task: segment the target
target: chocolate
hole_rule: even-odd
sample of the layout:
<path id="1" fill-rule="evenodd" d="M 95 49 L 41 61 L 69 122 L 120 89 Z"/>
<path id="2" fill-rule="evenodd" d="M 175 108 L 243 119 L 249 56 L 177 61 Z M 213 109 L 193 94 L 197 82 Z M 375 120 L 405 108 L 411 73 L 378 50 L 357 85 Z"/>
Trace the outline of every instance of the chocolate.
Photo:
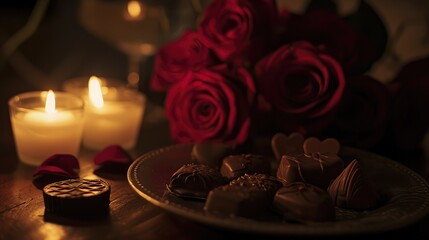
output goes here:
<path id="1" fill-rule="evenodd" d="M 297 154 L 283 155 L 277 170 L 277 178 L 285 183 L 299 182 L 303 182 L 315 185 L 321 188 L 325 189 L 329 186 L 330 182 L 338 176 L 344 168 L 344 162 L 338 155 L 326 153 L 327 154 L 319 153 L 308 154 L 304 153 L 299 153 Z"/>
<path id="2" fill-rule="evenodd" d="M 329 186 L 327 190 L 334 202 L 336 206 L 343 208 L 349 209 L 362 210 L 373 208 L 377 205 L 379 195 L 371 183 L 364 174 L 364 173 L 358 161 L 355 159 L 348 164 L 348 165 L 341 173 Z"/>
<path id="3" fill-rule="evenodd" d="M 200 199 L 205 200 L 210 190 L 216 187 L 227 183 L 227 179 L 222 176 L 218 170 L 209 166 L 204 164 L 190 163 L 191 164 L 186 164 L 181 167 L 171 176 L 169 184 L 167 185 L 167 189 L 172 193 L 178 197 L 196 199 Z"/>
<path id="4" fill-rule="evenodd" d="M 274 177 L 263 174 L 254 174 L 252 175 L 246 174 L 225 185 L 213 189 L 209 194 L 207 200 L 204 206 L 204 210 L 210 213 L 224 215 L 222 216 L 237 217 L 258 218 L 265 212 L 266 212 L 271 205 L 275 192 L 282 186 L 281 182 L 277 181 Z"/>
<path id="5" fill-rule="evenodd" d="M 255 187 L 251 187 L 249 188 L 236 185 L 225 185 L 214 189 L 209 193 L 204 206 L 204 211 L 214 214 L 231 217 L 238 217 L 257 218 L 266 211 L 271 203 L 265 192 L 262 191 Z"/>
<path id="6" fill-rule="evenodd" d="M 229 179 L 233 179 L 241 176 L 245 174 L 264 173 L 270 175 L 271 173 L 271 167 L 270 160 L 262 155 L 248 154 L 241 154 L 237 155 L 231 155 L 224 158 L 220 170 L 221 174 Z"/>
<path id="7" fill-rule="evenodd" d="M 247 188 L 254 187 L 255 187 L 264 192 L 271 198 L 273 197 L 275 193 L 283 184 L 276 178 L 266 174 L 259 173 L 255 174 L 245 174 L 233 180 L 228 184 L 231 185 L 236 185 Z"/>
<path id="8" fill-rule="evenodd" d="M 105 214 L 108 213 L 110 200 L 110 193 L 111 189 L 108 183 L 100 179 L 67 179 L 69 180 L 59 181 L 46 185 L 43 189 L 43 195 L 46 213 L 67 216 L 85 217 Z"/>
<path id="9" fill-rule="evenodd" d="M 328 138 L 322 141 L 314 137 L 310 137 L 305 140 L 303 144 L 303 153 L 296 153 L 284 154 L 281 158 L 277 171 L 277 178 L 281 179 L 284 183 L 290 183 L 295 181 L 309 183 L 325 189 L 329 186 L 330 182 L 338 176 L 344 168 L 344 162 L 338 155 L 341 146 L 337 140 L 333 138 Z"/>
<path id="10" fill-rule="evenodd" d="M 191 158 L 198 163 L 205 164 L 212 167 L 219 169 L 221 165 L 224 158 L 229 155 L 233 153 L 233 148 L 229 145 L 222 143 L 199 143 L 194 145 L 191 152 Z"/>
<path id="11" fill-rule="evenodd" d="M 298 153 L 302 153 L 303 151 L 303 144 L 305 139 L 303 135 L 297 132 L 295 132 L 288 135 L 288 136 L 282 133 L 277 133 L 272 137 L 271 142 L 272 149 L 276 160 L 280 161 L 281 157 L 286 154 Z"/>
<path id="12" fill-rule="evenodd" d="M 293 219 L 301 221 L 312 221 L 316 222 L 327 221 L 331 221 L 335 220 L 335 207 L 328 193 L 324 190 L 314 185 L 301 182 L 294 182 L 286 185 L 278 190 L 277 191 L 274 197 L 273 202 L 274 209 L 288 219 Z"/>
<path id="13" fill-rule="evenodd" d="M 321 153 L 338 154 L 341 147 L 340 143 L 336 139 L 332 138 L 328 138 L 322 141 L 314 137 L 310 137 L 305 140 L 303 144 L 303 149 L 305 154 Z"/>

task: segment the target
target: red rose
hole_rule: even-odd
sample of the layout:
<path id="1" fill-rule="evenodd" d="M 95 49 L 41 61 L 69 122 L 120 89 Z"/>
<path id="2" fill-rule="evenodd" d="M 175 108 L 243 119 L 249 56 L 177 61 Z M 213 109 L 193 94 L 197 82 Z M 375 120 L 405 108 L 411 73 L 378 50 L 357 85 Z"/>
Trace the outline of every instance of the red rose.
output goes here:
<path id="1" fill-rule="evenodd" d="M 374 47 L 365 36 L 357 31 L 344 20 L 333 12 L 326 10 L 315 10 L 302 15 L 292 15 L 292 20 L 288 19 L 289 23 L 286 35 L 287 41 L 299 41 L 303 40 L 308 41 L 319 47 L 335 58 L 340 62 L 346 75 L 362 73 L 367 70 L 377 58 L 376 52 Z"/>
<path id="2" fill-rule="evenodd" d="M 345 83 L 345 79 L 341 68 L 338 62 L 328 55 L 324 53 L 308 42 L 297 42 L 292 44 L 283 46 L 257 63 L 255 68 L 257 77 L 257 84 L 261 93 L 266 99 L 281 116 L 284 120 L 282 126 L 287 131 L 295 130 L 312 132 L 321 130 L 330 121 L 326 121 L 326 117 L 331 117 L 330 113 L 336 108 L 343 94 Z"/>
<path id="3" fill-rule="evenodd" d="M 198 29 L 207 39 L 209 45 L 221 60 L 227 62 L 232 62 L 240 64 L 247 64 L 256 62 L 258 58 L 266 54 L 269 49 L 271 36 L 274 30 L 278 12 L 275 0 L 214 0 L 206 9 Z"/>
<path id="4" fill-rule="evenodd" d="M 151 81 L 151 89 L 157 91 L 166 91 L 174 84 L 182 80 L 189 71 L 197 71 L 208 66 L 210 66 L 217 62 L 216 58 L 210 50 L 206 46 L 200 34 L 192 31 L 187 31 L 176 40 L 162 47 L 156 56 Z"/>
<path id="5" fill-rule="evenodd" d="M 192 72 L 187 74 L 184 79 L 172 87 L 168 92 L 165 104 L 166 115 L 170 125 L 170 131 L 172 139 L 180 143 L 189 142 L 199 143 L 200 142 L 224 142 L 228 144 L 235 145 L 243 143 L 247 139 L 250 123 L 250 112 L 255 96 L 255 88 L 253 80 L 248 72 L 243 68 L 238 68 L 232 73 L 224 64 L 210 69 L 202 69 L 198 72 Z"/>
<path id="6" fill-rule="evenodd" d="M 429 64 L 429 58 L 414 61 L 404 66 L 390 85 L 393 85 L 396 89 L 393 102 L 392 114 L 393 128 L 393 135 L 396 147 L 402 150 L 415 150 L 420 148 L 429 126 L 429 113 L 428 109 L 429 103 L 429 72 L 428 68 Z"/>
<path id="7" fill-rule="evenodd" d="M 358 76 L 353 78 L 347 79 L 345 90 L 339 107 L 338 112 L 332 127 L 330 128 L 329 135 L 337 138 L 342 144 L 366 149 L 374 147 L 379 144 L 385 133 L 389 111 L 390 97 L 386 85 L 369 76 Z"/>

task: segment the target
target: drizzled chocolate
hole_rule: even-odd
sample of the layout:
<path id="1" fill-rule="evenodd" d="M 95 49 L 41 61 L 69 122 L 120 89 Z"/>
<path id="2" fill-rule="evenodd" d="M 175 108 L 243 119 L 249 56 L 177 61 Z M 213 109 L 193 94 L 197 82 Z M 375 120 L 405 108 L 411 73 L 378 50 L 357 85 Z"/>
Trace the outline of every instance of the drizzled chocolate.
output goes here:
<path id="1" fill-rule="evenodd" d="M 310 154 L 302 153 L 297 154 L 283 155 L 277 170 L 277 177 L 285 183 L 300 182 L 309 183 L 325 189 L 327 188 L 332 180 L 339 175 L 344 168 L 344 162 L 337 154 L 330 154 L 314 153 Z"/>
<path id="2" fill-rule="evenodd" d="M 169 184 L 167 185 L 167 189 L 172 193 L 180 197 L 188 198 L 201 199 L 205 199 L 210 190 L 216 187 L 227 183 L 227 179 L 222 176 L 218 170 L 209 166 L 204 164 L 191 163 L 184 165 L 180 168 L 171 176 Z"/>
<path id="3" fill-rule="evenodd" d="M 358 161 L 355 158 L 330 185 L 328 188 L 328 192 L 336 205 L 336 206 L 349 209 L 363 210 L 372 208 L 376 206 L 379 196 L 373 185 L 368 180 L 364 174 L 360 165 Z"/>
<path id="4" fill-rule="evenodd" d="M 344 168 L 344 162 L 338 155 L 340 148 L 340 144 L 336 139 L 330 138 L 321 141 L 316 138 L 312 137 L 306 139 L 303 144 L 303 153 L 294 153 L 284 154 L 281 158 L 279 166 L 277 170 L 277 177 L 285 183 L 300 182 L 309 183 L 325 189 L 327 188 L 332 180 L 339 175 Z"/>

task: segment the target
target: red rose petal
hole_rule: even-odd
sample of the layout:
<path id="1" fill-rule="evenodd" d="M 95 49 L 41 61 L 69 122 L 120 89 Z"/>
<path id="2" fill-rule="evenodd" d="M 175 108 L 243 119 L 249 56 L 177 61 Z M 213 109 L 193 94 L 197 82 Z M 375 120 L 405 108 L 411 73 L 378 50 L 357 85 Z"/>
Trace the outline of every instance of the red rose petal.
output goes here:
<path id="1" fill-rule="evenodd" d="M 94 163 L 97 165 L 116 164 L 130 164 L 132 161 L 130 155 L 119 145 L 112 145 L 105 148 L 97 154 L 94 158 Z"/>
<path id="2" fill-rule="evenodd" d="M 73 178 L 77 178 L 77 176 L 71 176 L 68 172 L 61 168 L 57 166 L 41 166 L 33 175 L 33 176 L 40 175 L 54 175 L 68 177 Z"/>
<path id="3" fill-rule="evenodd" d="M 62 176 L 70 178 L 78 178 L 79 176 L 75 170 L 80 168 L 78 160 L 76 157 L 70 154 L 54 154 L 48 158 L 37 168 L 33 174 L 33 178 L 40 175 L 53 175 Z"/>

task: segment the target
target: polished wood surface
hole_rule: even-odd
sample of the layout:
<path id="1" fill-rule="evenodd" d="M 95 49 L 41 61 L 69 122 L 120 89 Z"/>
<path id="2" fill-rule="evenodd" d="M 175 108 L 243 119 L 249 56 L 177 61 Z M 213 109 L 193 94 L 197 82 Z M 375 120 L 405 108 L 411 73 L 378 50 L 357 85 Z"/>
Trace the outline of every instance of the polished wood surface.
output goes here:
<path id="1" fill-rule="evenodd" d="M 126 73 L 126 57 L 109 46 L 86 33 L 74 24 L 69 23 L 70 19 L 75 20 L 72 15 L 58 15 L 55 10 L 69 9 L 72 13 L 76 6 L 70 3 L 58 4 L 49 9 L 47 18 L 36 33 L 18 50 L 0 70 L 0 199 L 0 239 L 232 239 L 254 237 L 261 239 L 288 239 L 303 238 L 299 236 L 261 236 L 239 232 L 233 232 L 204 225 L 166 212 L 148 202 L 132 190 L 126 178 L 126 172 L 100 172 L 94 165 L 92 159 L 96 152 L 83 149 L 78 157 L 80 164 L 80 176 L 87 178 L 104 178 L 112 187 L 109 216 L 101 219 L 72 219 L 45 215 L 42 191 L 39 184 L 31 177 L 35 169 L 20 162 L 16 155 L 12 132 L 10 126 L 7 100 L 15 94 L 25 91 L 51 88 L 58 89 L 62 81 L 72 77 L 98 74 L 123 79 Z M 134 159 L 151 150 L 172 144 L 169 139 L 168 128 L 158 96 L 148 93 L 149 100 L 137 147 L 131 153 Z M 419 221 L 401 229 L 369 235 L 347 236 L 327 236 L 326 239 L 340 239 L 349 238 L 364 239 L 371 237 L 386 239 L 390 237 L 406 237 L 412 239 L 429 239 L 429 215 Z M 1 9 L 0 36 L 2 41 L 22 26 L 29 15 L 30 7 L 18 8 L 14 5 Z M 429 181 L 429 144 L 425 144 L 423 150 L 418 153 L 405 153 L 388 157 L 405 164 Z M 309 238 L 318 238 L 318 236 L 306 237 Z"/>
<path id="2" fill-rule="evenodd" d="M 40 183 L 31 176 L 36 167 L 31 167 L 19 162 L 17 158 L 11 136 L 8 142 L 3 142 L 1 146 L 0 177 L 0 239 L 138 239 L 227 239 L 249 237 L 253 236 L 246 233 L 233 232 L 204 225 L 166 212 L 148 202 L 132 190 L 127 180 L 125 171 L 109 172 L 99 170 L 93 163 L 93 156 L 97 153 L 83 149 L 79 155 L 80 169 L 79 175 L 84 178 L 101 178 L 105 180 L 111 185 L 110 210 L 109 216 L 96 219 L 75 219 L 45 214 L 42 192 Z M 160 114 L 160 109 L 149 106 L 148 111 L 152 111 L 153 116 L 147 116 L 142 128 L 139 146 L 131 153 L 134 159 L 147 151 L 171 144 L 168 139 L 168 124 L 162 117 L 156 121 L 150 121 L 156 114 Z M 349 238 L 376 237 L 410 236 L 414 239 L 427 239 L 429 235 L 429 216 L 402 229 L 369 235 L 353 236 L 345 235 Z M 298 236 L 256 236 L 265 239 L 280 239 L 303 238 Z M 324 238 L 343 238 L 346 236 L 326 236 Z M 423 175 L 423 168 L 413 169 Z"/>

